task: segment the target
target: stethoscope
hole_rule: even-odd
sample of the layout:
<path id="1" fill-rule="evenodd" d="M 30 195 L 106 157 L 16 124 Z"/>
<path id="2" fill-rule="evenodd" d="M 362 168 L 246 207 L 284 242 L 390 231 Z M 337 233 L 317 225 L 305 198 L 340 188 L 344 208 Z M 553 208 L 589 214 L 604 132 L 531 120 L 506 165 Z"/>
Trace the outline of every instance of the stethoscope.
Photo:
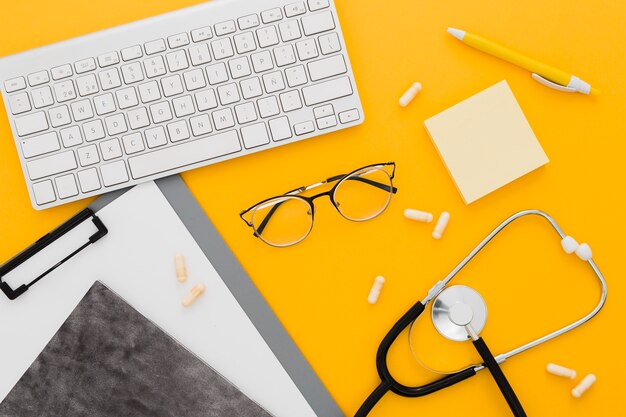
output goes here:
<path id="1" fill-rule="evenodd" d="M 504 221 L 483 239 L 445 278 L 434 285 L 423 300 L 417 303 L 401 317 L 384 338 L 377 351 L 376 364 L 381 383 L 369 396 L 354 416 L 365 417 L 385 394 L 390 391 L 404 397 L 421 397 L 453 385 L 471 377 L 483 369 L 489 370 L 515 416 L 526 416 L 521 404 L 499 365 L 509 358 L 561 335 L 580 326 L 590 320 L 602 309 L 607 297 L 607 284 L 601 272 L 591 257 L 591 250 L 587 244 L 579 244 L 571 237 L 566 235 L 552 217 L 542 211 L 534 210 L 527 210 L 516 213 Z M 484 326 L 487 312 L 485 303 L 480 294 L 468 287 L 459 285 L 447 287 L 449 283 L 496 235 L 514 221 L 528 215 L 537 215 L 548 221 L 561 239 L 561 244 L 566 253 L 574 253 L 590 265 L 601 285 L 602 291 L 599 302 L 591 312 L 577 321 L 510 351 L 494 357 L 482 338 L 478 335 Z M 412 387 L 401 384 L 390 373 L 387 362 L 390 347 L 402 332 L 413 324 L 424 311 L 426 306 L 433 300 L 432 313 L 433 324 L 438 332 L 448 339 L 459 341 L 471 340 L 484 363 L 469 366 L 422 386 Z"/>

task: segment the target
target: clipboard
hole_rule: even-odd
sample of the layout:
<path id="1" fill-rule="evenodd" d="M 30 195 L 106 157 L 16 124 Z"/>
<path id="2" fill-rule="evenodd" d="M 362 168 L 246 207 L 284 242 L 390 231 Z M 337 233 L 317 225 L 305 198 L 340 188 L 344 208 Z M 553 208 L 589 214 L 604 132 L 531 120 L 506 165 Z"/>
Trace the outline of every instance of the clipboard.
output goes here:
<path id="1" fill-rule="evenodd" d="M 344 415 L 338 406 L 258 290 L 228 247 L 180 177 L 174 176 L 155 181 L 156 185 L 190 234 L 197 245 L 212 265 L 219 276 L 245 313 L 302 396 L 316 415 L 322 417 L 339 417 Z M 83 224 L 89 219 L 98 218 L 98 212 L 122 196 L 127 190 L 121 190 L 101 197 L 89 206 L 93 215 L 86 212 L 81 215 Z M 92 256 L 98 251 L 98 244 L 88 250 Z M 105 242 L 107 238 L 106 233 L 99 238 L 99 242 Z M 25 250 L 22 254 L 22 263 L 26 262 L 27 255 Z M 67 259 L 67 267 L 71 267 L 71 257 L 80 255 L 75 254 Z M 3 301 L 11 303 L 20 303 L 22 299 L 15 301 Z M 102 225 L 105 229 L 106 220 Z"/>

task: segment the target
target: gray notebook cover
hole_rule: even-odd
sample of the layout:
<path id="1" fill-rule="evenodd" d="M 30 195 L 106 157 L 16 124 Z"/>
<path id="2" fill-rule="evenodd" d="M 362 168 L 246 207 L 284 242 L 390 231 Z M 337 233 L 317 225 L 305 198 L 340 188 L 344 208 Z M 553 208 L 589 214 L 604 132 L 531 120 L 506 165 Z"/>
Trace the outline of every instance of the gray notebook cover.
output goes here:
<path id="1" fill-rule="evenodd" d="M 138 312 L 100 282 L 96 282 L 6 398 L 0 405 L 0 417 L 81 417 L 85 416 L 104 417 L 201 417 L 265 417 L 270 415 L 215 371 Z"/>

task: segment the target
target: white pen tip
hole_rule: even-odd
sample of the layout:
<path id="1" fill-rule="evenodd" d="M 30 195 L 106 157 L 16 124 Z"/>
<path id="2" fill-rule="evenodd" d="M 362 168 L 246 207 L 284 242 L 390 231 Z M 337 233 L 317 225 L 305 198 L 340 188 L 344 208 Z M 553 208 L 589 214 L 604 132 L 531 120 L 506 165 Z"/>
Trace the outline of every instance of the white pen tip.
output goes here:
<path id="1" fill-rule="evenodd" d="M 466 32 L 459 29 L 452 28 L 448 28 L 447 31 L 453 36 L 459 40 L 463 40 L 465 36 Z"/>

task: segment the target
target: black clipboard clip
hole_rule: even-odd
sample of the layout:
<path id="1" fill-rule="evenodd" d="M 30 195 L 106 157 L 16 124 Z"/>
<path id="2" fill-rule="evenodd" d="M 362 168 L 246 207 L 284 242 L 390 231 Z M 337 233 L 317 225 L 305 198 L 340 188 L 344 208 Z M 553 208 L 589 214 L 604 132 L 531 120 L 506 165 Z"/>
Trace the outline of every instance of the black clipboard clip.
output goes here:
<path id="1" fill-rule="evenodd" d="M 30 246 L 8 261 L 0 267 L 0 289 L 10 300 L 14 300 L 24 293 L 33 285 L 77 254 L 90 245 L 96 242 L 108 233 L 108 229 L 90 208 L 86 208 L 60 226 L 55 229 L 38 240 Z M 10 272 L 22 264 L 89 218 L 91 218 L 98 231 L 89 237 L 88 241 L 60 261 L 27 284 L 24 284 L 14 289 L 1 279 Z"/>

